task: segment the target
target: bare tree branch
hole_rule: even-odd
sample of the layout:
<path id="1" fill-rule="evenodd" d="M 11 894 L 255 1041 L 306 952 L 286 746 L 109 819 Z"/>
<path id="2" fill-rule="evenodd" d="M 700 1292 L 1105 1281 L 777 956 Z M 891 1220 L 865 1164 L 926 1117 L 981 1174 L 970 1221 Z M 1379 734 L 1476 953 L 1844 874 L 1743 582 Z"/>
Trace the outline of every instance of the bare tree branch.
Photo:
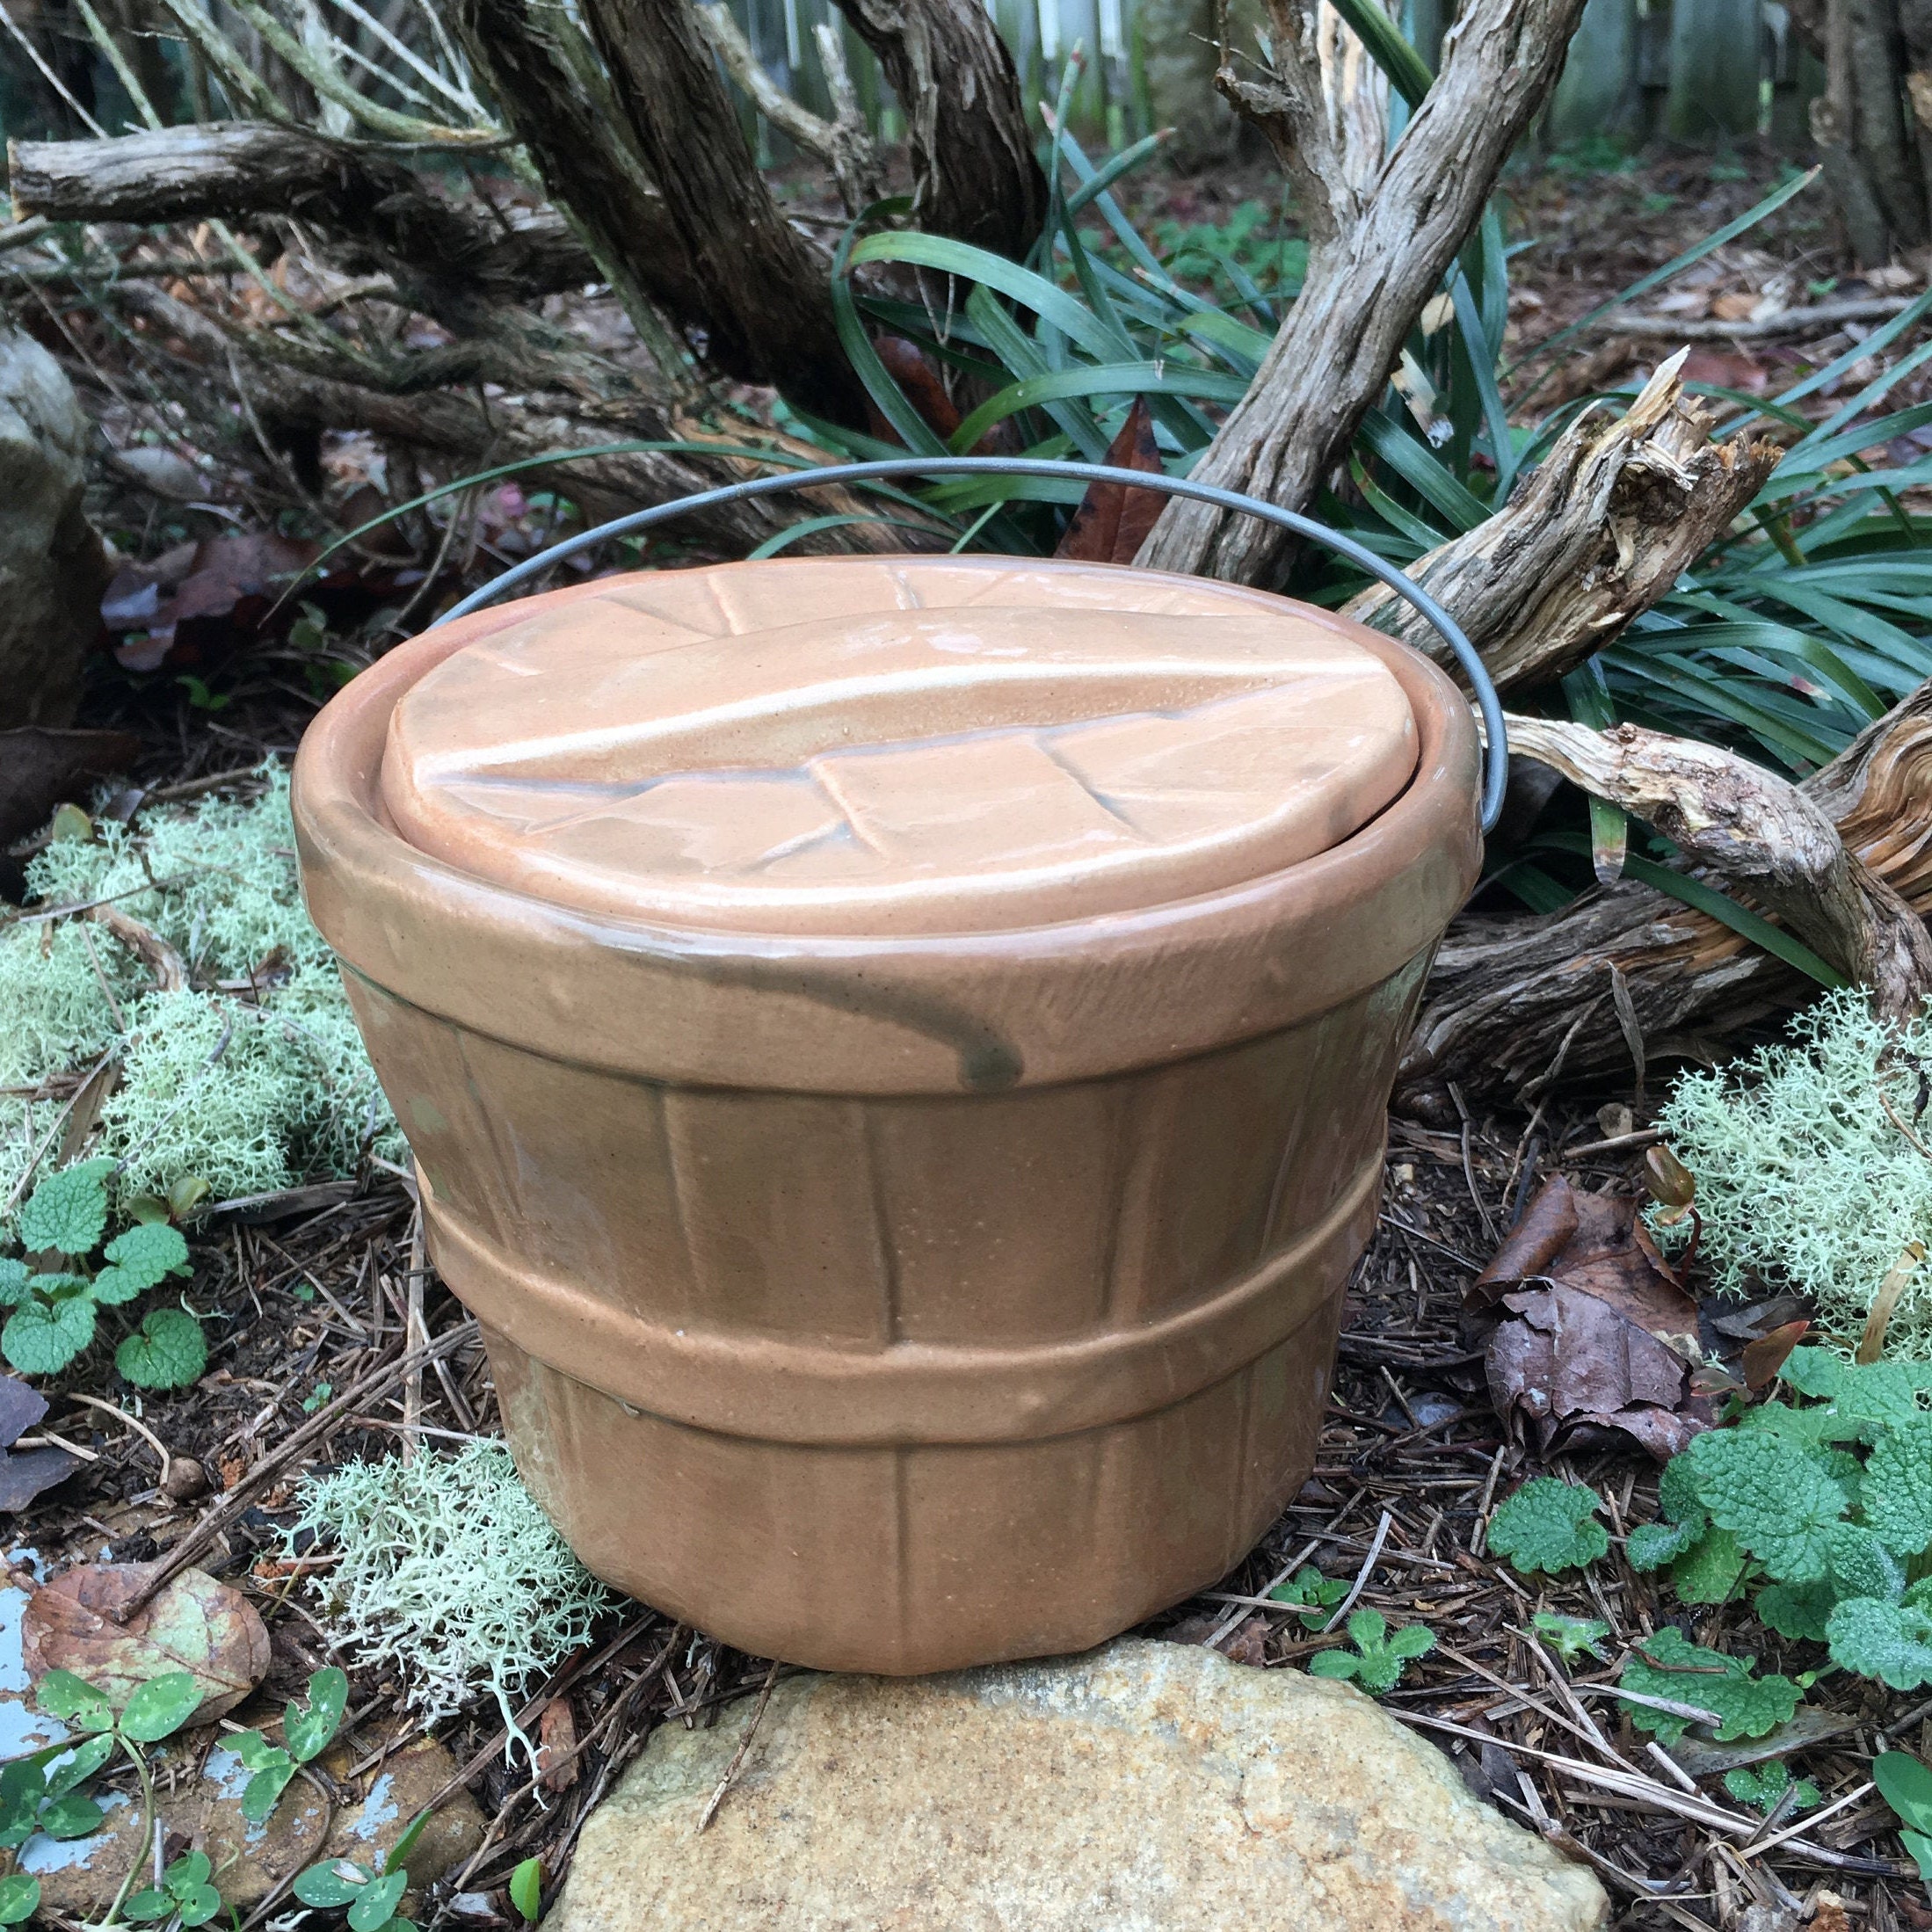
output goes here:
<path id="1" fill-rule="evenodd" d="M 1298 508 L 1308 502 L 1379 394 L 1417 317 L 1477 221 L 1503 161 L 1556 81 L 1583 0 L 1473 0 L 1446 36 L 1441 74 L 1385 158 L 1381 86 L 1358 42 L 1322 0 L 1270 0 L 1275 74 L 1272 84 L 1255 87 L 1223 68 L 1219 84 L 1269 134 L 1289 171 L 1310 236 L 1305 284 L 1247 391 L 1193 473 L 1196 478 Z M 1136 561 L 1143 566 L 1250 583 L 1267 579 L 1285 551 L 1283 532 L 1178 498 L 1167 506 Z"/>
<path id="2" fill-rule="evenodd" d="M 1500 690 L 1522 690 L 1551 682 L 1614 639 L 1633 618 L 1669 592 L 1682 570 L 1741 513 L 1777 462 L 1781 451 L 1770 442 L 1710 441 L 1713 418 L 1681 389 L 1681 352 L 1661 366 L 1626 414 L 1610 422 L 1587 414 L 1571 425 L 1507 505 L 1473 530 L 1427 554 L 1408 570 L 1468 630 Z M 1453 656 L 1434 628 L 1379 585 L 1354 599 L 1345 614 L 1388 630 L 1453 670 Z"/>
<path id="3" fill-rule="evenodd" d="M 837 119 L 826 122 L 781 90 L 757 58 L 748 39 L 721 0 L 694 0 L 698 22 L 723 67 L 772 124 L 800 147 L 824 161 L 832 170 L 847 214 L 855 215 L 882 196 L 884 172 L 841 65 L 839 77 L 846 82 L 843 100 L 834 83 Z M 828 41 L 820 38 L 822 55 L 828 50 Z"/>
<path id="4" fill-rule="evenodd" d="M 9 144 L 11 186 L 16 207 L 57 222 L 149 223 L 283 214 L 302 219 L 330 238 L 350 241 L 370 261 L 425 294 L 420 304 L 431 314 L 535 296 L 600 279 L 592 259 L 555 213 L 514 211 L 494 222 L 482 210 L 442 200 L 391 150 L 280 126 L 245 122 L 178 127 L 105 140 Z"/>
<path id="5" fill-rule="evenodd" d="M 576 447 L 588 449 L 630 439 L 744 444 L 744 434 L 728 438 L 635 388 L 599 400 L 561 395 L 489 398 L 443 387 L 379 386 L 352 363 L 331 369 L 288 338 L 265 330 L 228 330 L 205 314 L 143 281 L 117 283 L 113 298 L 171 342 L 187 363 L 233 378 L 254 412 L 270 425 L 301 428 L 358 428 L 475 468 Z M 647 451 L 589 455 L 557 466 L 572 495 L 597 516 L 679 498 L 766 469 L 721 450 L 719 455 Z M 822 490 L 721 506 L 692 517 L 683 528 L 724 549 L 746 550 L 793 526 L 806 503 L 816 512 L 865 516 L 871 505 L 844 490 Z M 797 546 L 803 552 L 898 551 L 908 547 L 910 533 L 870 521 L 817 534 Z M 823 453 L 764 432 L 755 439 L 779 453 L 820 458 Z"/>
<path id="6" fill-rule="evenodd" d="M 743 379 L 783 383 L 787 395 L 818 413 L 846 423 L 865 421 L 865 395 L 839 345 L 832 306 L 827 258 L 788 222 L 755 163 L 688 0 L 584 0 L 586 25 L 608 71 L 613 92 L 651 182 L 659 189 L 705 297 L 708 357 Z M 585 146 L 592 131 L 579 127 L 573 139 Z M 568 192 L 568 171 L 556 178 Z"/>

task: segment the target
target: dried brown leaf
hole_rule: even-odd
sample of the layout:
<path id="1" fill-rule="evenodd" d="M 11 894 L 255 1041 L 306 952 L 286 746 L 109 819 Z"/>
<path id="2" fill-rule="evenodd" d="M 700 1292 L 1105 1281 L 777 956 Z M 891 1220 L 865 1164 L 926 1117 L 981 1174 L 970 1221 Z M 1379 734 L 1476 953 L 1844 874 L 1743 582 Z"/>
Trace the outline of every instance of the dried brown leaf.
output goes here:
<path id="1" fill-rule="evenodd" d="M 1159 515 L 1166 500 L 1161 491 L 1096 481 L 1090 484 L 1055 553 L 1061 559 L 1129 566 Z M 1105 454 L 1108 465 L 1158 474 L 1163 470 L 1151 418 L 1144 398 L 1137 397 L 1123 426 Z"/>
<path id="2" fill-rule="evenodd" d="M 195 1717 L 203 1724 L 225 1714 L 258 1686 L 270 1664 L 269 1638 L 258 1613 L 244 1597 L 198 1569 L 185 1570 L 124 1624 L 114 1622 L 115 1613 L 136 1596 L 153 1572 L 149 1565 L 86 1565 L 71 1569 L 35 1592 L 22 1616 L 23 1660 L 33 1682 L 55 1667 L 69 1671 L 100 1689 L 118 1709 L 143 1681 L 165 1672 L 187 1669 L 202 1687 L 205 1700 Z"/>
<path id="3" fill-rule="evenodd" d="M 580 1761 L 574 1755 L 577 1742 L 574 1707 L 568 1694 L 555 1697 L 544 1709 L 540 1723 L 538 1760 L 544 1788 L 552 1794 L 561 1794 L 574 1787 L 579 1774 Z"/>

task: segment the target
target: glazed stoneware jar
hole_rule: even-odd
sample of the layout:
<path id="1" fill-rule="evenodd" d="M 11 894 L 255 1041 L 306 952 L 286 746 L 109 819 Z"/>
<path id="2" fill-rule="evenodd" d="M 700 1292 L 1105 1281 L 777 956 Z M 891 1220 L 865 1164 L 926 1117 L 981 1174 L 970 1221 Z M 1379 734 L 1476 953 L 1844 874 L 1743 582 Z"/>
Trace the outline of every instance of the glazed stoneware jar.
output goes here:
<path id="1" fill-rule="evenodd" d="M 1377 1210 L 1386 1099 L 1433 950 L 1478 873 L 1477 740 L 1465 701 L 1420 655 L 1335 616 L 1236 586 L 1090 565 L 892 557 L 772 561 L 606 579 L 466 618 L 403 645 L 345 688 L 309 730 L 295 769 L 294 812 L 309 909 L 338 953 L 371 1056 L 416 1156 L 432 1256 L 483 1328 L 505 1425 L 523 1476 L 588 1567 L 621 1589 L 749 1651 L 824 1667 L 907 1673 L 1086 1647 L 1226 1572 L 1307 1477 L 1330 1381 L 1344 1283 Z"/>

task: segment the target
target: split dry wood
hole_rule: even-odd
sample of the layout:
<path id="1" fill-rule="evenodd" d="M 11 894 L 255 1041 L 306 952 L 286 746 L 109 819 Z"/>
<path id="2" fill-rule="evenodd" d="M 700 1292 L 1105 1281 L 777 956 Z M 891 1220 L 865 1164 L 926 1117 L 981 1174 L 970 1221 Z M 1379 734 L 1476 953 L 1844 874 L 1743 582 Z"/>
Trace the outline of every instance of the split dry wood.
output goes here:
<path id="1" fill-rule="evenodd" d="M 1465 1092 L 1534 1095 L 1560 1078 L 1607 1074 L 1666 1054 L 1707 1054 L 1710 1042 L 1808 997 L 1813 983 L 1716 921 L 1653 890 L 1627 882 L 1587 893 L 1567 910 L 1542 918 L 1467 919 L 1452 930 L 1439 954 L 1399 1083 L 1413 1100 L 1457 1081 Z M 1736 878 L 1752 897 L 1803 910 L 1815 947 L 1876 985 L 1881 1005 L 1894 1012 L 1932 989 L 1921 916 L 1932 906 L 1932 681 L 1928 679 L 1827 765 L 1776 802 L 1783 828 L 1751 823 L 1780 781 L 1745 766 L 1761 788 L 1751 804 L 1699 781 L 1696 765 L 1673 759 L 1666 770 L 1644 770 L 1609 742 L 1584 760 L 1547 721 L 1516 721 L 1531 756 L 1572 757 L 1579 781 L 1616 790 L 1712 870 Z M 1823 821 L 1834 830 L 1843 859 L 1823 839 Z"/>
<path id="2" fill-rule="evenodd" d="M 1551 682 L 1610 642 L 1637 615 L 1669 591 L 1681 571 L 1740 515 L 1776 464 L 1780 451 L 1769 442 L 1710 441 L 1714 419 L 1681 384 L 1681 351 L 1660 367 L 1627 413 L 1611 422 L 1587 413 L 1571 425 L 1507 505 L 1475 529 L 1426 555 L 1410 571 L 1466 628 L 1500 688 L 1507 693 Z M 1454 660 L 1441 637 L 1407 606 L 1378 585 L 1347 605 L 1346 614 L 1376 624 L 1447 665 Z"/>
<path id="3" fill-rule="evenodd" d="M 1871 989 L 1875 1006 L 1895 1018 L 1915 1013 L 1932 984 L 1932 942 L 1921 915 L 1850 851 L 1827 810 L 1795 786 L 1728 750 L 1623 724 L 1604 731 L 1539 717 L 1513 717 L 1508 725 L 1512 752 L 1547 765 L 1589 793 L 1623 807 L 1670 839 L 1693 868 L 1706 868 L 1747 892 L 1841 972 Z"/>
<path id="4" fill-rule="evenodd" d="M 1473 0 L 1445 37 L 1441 72 L 1397 142 L 1386 151 L 1385 87 L 1357 40 L 1322 0 L 1269 0 L 1275 71 L 1264 85 L 1240 79 L 1224 64 L 1217 81 L 1239 111 L 1267 133 L 1289 172 L 1309 234 L 1305 285 L 1252 384 L 1192 474 L 1198 479 L 1298 509 L 1309 502 L 1382 390 L 1404 341 L 1478 219 L 1502 162 L 1557 80 L 1582 0 Z M 1267 581 L 1285 551 L 1282 531 L 1179 498 L 1168 505 L 1137 560 L 1143 566 L 1252 583 Z"/>

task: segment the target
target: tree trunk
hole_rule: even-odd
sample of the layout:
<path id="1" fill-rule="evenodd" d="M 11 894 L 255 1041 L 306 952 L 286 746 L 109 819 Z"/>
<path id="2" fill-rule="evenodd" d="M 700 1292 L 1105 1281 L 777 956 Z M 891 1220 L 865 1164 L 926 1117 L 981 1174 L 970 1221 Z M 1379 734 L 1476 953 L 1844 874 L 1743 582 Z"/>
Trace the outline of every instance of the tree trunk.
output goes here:
<path id="1" fill-rule="evenodd" d="M 594 54 L 570 12 L 536 0 L 449 0 L 452 23 L 466 54 L 498 105 L 512 133 L 525 145 L 550 196 L 571 216 L 593 258 L 673 383 L 682 374 L 683 349 L 667 339 L 659 312 L 679 328 L 710 333 L 711 312 L 706 284 Z"/>
<path id="2" fill-rule="evenodd" d="M 1039 234 L 1045 213 L 1046 184 L 1035 159 L 1013 62 L 984 7 L 977 0 L 839 0 L 840 9 L 879 61 L 905 113 L 914 179 L 913 224 L 927 231 L 950 236 L 1015 259 L 1023 259 Z"/>
<path id="3" fill-rule="evenodd" d="M 797 231 L 779 207 L 750 150 L 689 0 L 585 0 L 584 17 L 651 181 L 664 192 L 672 222 L 708 299 L 707 355 L 721 367 L 744 379 L 777 383 L 803 405 L 835 421 L 857 425 L 866 421 L 866 395 L 839 345 L 830 294 L 828 258 Z"/>
<path id="4" fill-rule="evenodd" d="M 1861 266 L 1881 265 L 1900 249 L 1922 245 L 1928 236 L 1928 165 L 1932 150 L 1932 7 L 1924 0 L 1796 0 L 1790 10 L 1793 25 L 1826 67 L 1826 89 L 1810 105 L 1811 131 L 1855 257 Z"/>
<path id="5" fill-rule="evenodd" d="M 1355 38 L 1319 0 L 1271 0 L 1276 71 L 1270 84 L 1255 87 L 1224 68 L 1220 84 L 1272 139 L 1290 176 L 1310 236 L 1306 281 L 1254 380 L 1192 473 L 1197 478 L 1298 509 L 1307 505 L 1380 394 L 1406 336 L 1478 218 L 1501 164 L 1553 85 L 1584 0 L 1474 0 L 1445 38 L 1442 73 L 1386 156 L 1385 90 Z M 1178 499 L 1169 504 L 1137 560 L 1142 566 L 1260 584 L 1277 571 L 1289 540 L 1275 527 Z"/>

